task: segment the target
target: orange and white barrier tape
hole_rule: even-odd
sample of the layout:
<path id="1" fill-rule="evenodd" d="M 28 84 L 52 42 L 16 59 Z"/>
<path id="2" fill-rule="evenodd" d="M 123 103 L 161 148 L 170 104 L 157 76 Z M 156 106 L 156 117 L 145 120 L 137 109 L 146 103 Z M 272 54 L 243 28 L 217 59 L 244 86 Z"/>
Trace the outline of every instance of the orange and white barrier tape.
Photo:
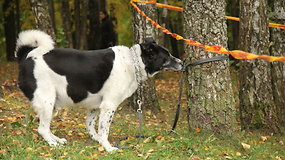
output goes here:
<path id="1" fill-rule="evenodd" d="M 173 10 L 181 12 L 183 11 L 183 8 L 175 6 L 159 3 L 158 3 L 155 1 L 149 1 L 137 0 L 133 0 L 133 2 L 140 3 L 153 4 L 160 8 L 165 8 L 171 10 Z M 285 29 L 285 25 L 282 24 L 270 23 L 269 22 L 268 26 L 274 28 L 276 28 Z M 240 21 L 240 18 L 230 16 L 226 16 L 226 19 L 236 21 Z"/>
<path id="2" fill-rule="evenodd" d="M 153 1 L 147 1 L 131 0 L 130 3 L 137 12 L 144 17 L 153 24 L 156 28 L 169 35 L 170 35 L 177 40 L 182 40 L 186 42 L 186 44 L 193 46 L 196 46 L 202 48 L 206 51 L 215 53 L 228 54 L 233 56 L 234 58 L 239 59 L 262 59 L 268 62 L 278 61 L 283 62 L 285 62 L 285 56 L 279 57 L 270 56 L 266 55 L 257 55 L 250 53 L 238 50 L 229 51 L 223 47 L 219 46 L 210 46 L 202 44 L 199 42 L 193 40 L 187 39 L 175 33 L 170 32 L 168 29 L 164 28 L 161 26 L 156 22 L 149 17 L 143 12 L 142 12 L 134 2 L 147 2 L 150 4 L 154 4 L 157 2 Z"/>

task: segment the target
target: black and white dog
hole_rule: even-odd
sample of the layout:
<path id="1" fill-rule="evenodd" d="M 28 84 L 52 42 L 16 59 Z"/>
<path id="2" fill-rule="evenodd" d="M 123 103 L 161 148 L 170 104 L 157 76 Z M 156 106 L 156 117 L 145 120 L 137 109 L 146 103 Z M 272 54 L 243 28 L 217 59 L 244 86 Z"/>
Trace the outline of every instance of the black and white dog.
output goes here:
<path id="1" fill-rule="evenodd" d="M 87 111 L 86 127 L 92 139 L 98 141 L 108 152 L 118 149 L 111 146 L 108 140 L 109 129 L 113 115 L 118 105 L 124 100 L 132 95 L 138 87 L 138 80 L 142 81 L 162 70 L 182 70 L 182 61 L 176 58 L 172 57 L 166 49 L 156 44 L 152 38 L 148 38 L 145 43 L 137 44 L 130 48 L 123 46 L 116 46 L 109 49 L 86 51 L 71 49 L 54 48 L 54 42 L 48 34 L 38 30 L 28 30 L 20 33 L 17 41 L 17 45 L 15 53 L 19 63 L 19 87 L 28 99 L 39 116 L 40 122 L 38 129 L 39 134 L 52 146 L 56 146 L 68 142 L 63 138 L 59 138 L 52 133 L 50 129 L 50 123 L 52 119 L 54 111 L 64 106 L 68 106 L 76 104 L 81 105 L 86 107 Z M 95 123 L 99 116 L 98 133 L 95 129 Z M 141 79 L 136 76 L 136 71 L 140 71 Z M 139 70 L 135 68 L 142 68 Z"/>

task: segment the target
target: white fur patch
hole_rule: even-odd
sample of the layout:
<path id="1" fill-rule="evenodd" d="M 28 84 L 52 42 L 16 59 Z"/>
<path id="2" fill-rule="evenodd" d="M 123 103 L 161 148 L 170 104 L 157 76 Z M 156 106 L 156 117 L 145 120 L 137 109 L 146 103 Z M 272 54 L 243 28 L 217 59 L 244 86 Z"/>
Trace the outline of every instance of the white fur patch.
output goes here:
<path id="1" fill-rule="evenodd" d="M 42 31 L 36 30 L 28 30 L 26 31 L 22 31 L 19 35 L 16 46 L 15 57 L 17 57 L 16 52 L 17 54 L 18 49 L 23 46 L 28 46 L 35 47 L 35 49 L 30 52 L 29 53 L 26 58 L 31 57 L 37 57 L 43 55 L 47 53 L 51 50 L 54 49 L 54 42 L 52 38 L 49 35 Z"/>

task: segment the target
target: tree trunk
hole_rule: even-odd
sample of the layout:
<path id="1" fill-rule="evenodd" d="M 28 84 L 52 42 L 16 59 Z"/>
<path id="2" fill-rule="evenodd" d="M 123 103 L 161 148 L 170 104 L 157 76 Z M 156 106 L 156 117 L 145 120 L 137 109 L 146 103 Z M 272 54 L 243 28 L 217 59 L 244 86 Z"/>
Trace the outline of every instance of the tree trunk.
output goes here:
<path id="1" fill-rule="evenodd" d="M 80 17 L 80 0 L 74 0 L 74 16 L 75 26 L 74 47 L 77 49 L 81 48 L 80 47 L 80 39 L 81 41 L 80 37 L 82 33 L 81 32 L 81 26 L 80 22 L 81 24 Z"/>
<path id="2" fill-rule="evenodd" d="M 99 10 L 102 11 L 108 11 L 106 9 L 107 3 L 106 5 L 106 0 L 100 0 L 99 3 Z"/>
<path id="3" fill-rule="evenodd" d="M 192 129 L 199 128 L 209 130 L 215 133 L 230 133 L 238 128 L 236 120 L 236 111 L 229 69 L 229 60 L 224 60 L 222 61 L 214 62 L 188 68 L 187 83 L 187 100 L 190 111 L 190 125 Z M 227 46 L 227 29 L 225 17 L 225 0 L 201 1 L 190 1 L 184 0 L 184 29 L 185 37 L 195 40 L 208 45 L 214 45 Z M 190 62 L 197 60 L 217 56 L 216 54 L 206 52 L 202 49 L 186 45 L 185 50 L 188 55 L 190 54 Z"/>
<path id="4" fill-rule="evenodd" d="M 272 85 L 271 76 L 270 63 L 260 60 L 244 60 L 240 62 L 240 94 L 239 96 L 240 100 L 241 122 L 242 128 L 248 130 L 253 128 L 257 128 L 266 127 L 270 128 L 272 132 L 279 132 L 279 129 L 277 125 L 276 111 L 276 107 L 274 103 Z M 267 0 L 254 0 L 250 1 L 244 0 L 240 0 L 240 19 L 241 17 L 240 26 L 240 49 L 249 52 L 256 54 L 269 54 L 269 32 L 267 16 Z"/>
<path id="5" fill-rule="evenodd" d="M 33 12 L 35 16 L 35 20 L 37 25 L 37 28 L 47 33 L 48 34 L 55 40 L 55 33 L 54 29 L 52 25 L 52 21 L 51 16 L 49 10 L 48 0 L 30 0 L 30 2 Z"/>
<path id="6" fill-rule="evenodd" d="M 100 30 L 99 10 L 99 0 L 89 0 L 89 23 L 90 21 L 89 30 L 89 34 L 88 38 L 89 44 L 88 42 L 89 49 L 99 49 L 100 47 L 100 41 L 101 37 Z"/>
<path id="7" fill-rule="evenodd" d="M 70 48 L 74 48 L 73 44 L 72 31 L 72 27 L 70 11 L 69 0 L 61 0 L 61 15 L 63 22 L 63 28 L 65 36 L 66 39 L 68 43 L 68 47 Z"/>
<path id="8" fill-rule="evenodd" d="M 18 27 L 17 26 L 17 21 L 15 12 L 16 8 L 18 1 L 16 0 L 5 0 L 3 3 L 3 8 L 4 22 L 4 26 L 6 45 L 6 57 L 8 61 L 12 61 L 15 60 L 14 54 L 16 42 L 17 32 Z"/>
<path id="9" fill-rule="evenodd" d="M 228 46 L 230 50 L 237 50 L 239 45 L 239 22 L 235 21 L 227 21 L 228 23 L 228 31 L 230 39 L 229 40 Z M 230 2 L 226 5 L 228 6 L 228 11 L 230 16 L 239 17 L 239 0 L 227 0 Z"/>
<path id="10" fill-rule="evenodd" d="M 51 0 L 46 1 L 48 2 L 48 4 L 49 8 L 48 6 L 50 16 L 51 18 L 51 23 L 54 30 L 56 36 L 56 28 L 55 17 L 55 13 L 54 2 L 55 1 Z"/>
<path id="11" fill-rule="evenodd" d="M 279 124 L 285 124 L 285 64 L 281 62 L 276 62 L 272 63 L 272 76 L 274 100 L 277 107 L 277 109 Z M 273 44 L 271 47 L 271 52 L 273 56 L 284 56 L 285 46 L 285 30 L 279 29 L 271 29 L 271 43 Z M 274 18 L 273 16 L 273 21 L 276 23 L 285 24 L 285 1 L 283 0 L 274 0 L 273 3 L 273 10 L 275 14 Z"/>
<path id="12" fill-rule="evenodd" d="M 80 34 L 81 32 L 80 36 L 80 40 L 79 49 L 84 50 L 88 49 L 87 38 L 87 19 L 89 7 L 89 4 L 87 0 L 85 0 L 81 2 L 82 4 L 80 15 L 80 24 L 81 26 L 80 29 L 81 27 Z"/>
<path id="13" fill-rule="evenodd" d="M 135 11 L 134 12 L 133 20 L 134 36 L 134 44 L 142 43 L 146 37 L 153 37 L 156 41 L 157 37 L 157 31 L 154 26 L 143 17 Z M 143 102 L 143 108 L 151 109 L 153 111 L 157 111 L 159 110 L 159 106 L 156 95 L 154 82 L 153 78 L 151 78 L 145 82 L 144 81 L 140 87 L 139 85 L 142 97 L 141 101 Z M 157 16 L 156 9 L 157 8 L 152 5 L 147 5 L 143 4 L 145 5 L 138 5 L 140 9 L 144 12 L 154 20 L 157 20 Z M 133 96 L 129 98 L 129 104 L 133 109 L 137 109 L 138 107 L 137 103 L 136 102 L 139 97 L 137 92 L 135 92 Z"/>

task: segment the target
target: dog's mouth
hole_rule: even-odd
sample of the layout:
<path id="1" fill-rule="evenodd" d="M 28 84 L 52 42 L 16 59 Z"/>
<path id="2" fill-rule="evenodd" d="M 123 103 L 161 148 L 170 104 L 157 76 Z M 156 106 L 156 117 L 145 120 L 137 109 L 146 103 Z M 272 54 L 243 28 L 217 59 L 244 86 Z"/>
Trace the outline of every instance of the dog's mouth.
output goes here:
<path id="1" fill-rule="evenodd" d="M 172 57 L 164 64 L 163 65 L 163 70 L 168 70 L 177 71 L 181 71 L 183 68 L 183 63 L 180 59 L 173 57 Z"/>

